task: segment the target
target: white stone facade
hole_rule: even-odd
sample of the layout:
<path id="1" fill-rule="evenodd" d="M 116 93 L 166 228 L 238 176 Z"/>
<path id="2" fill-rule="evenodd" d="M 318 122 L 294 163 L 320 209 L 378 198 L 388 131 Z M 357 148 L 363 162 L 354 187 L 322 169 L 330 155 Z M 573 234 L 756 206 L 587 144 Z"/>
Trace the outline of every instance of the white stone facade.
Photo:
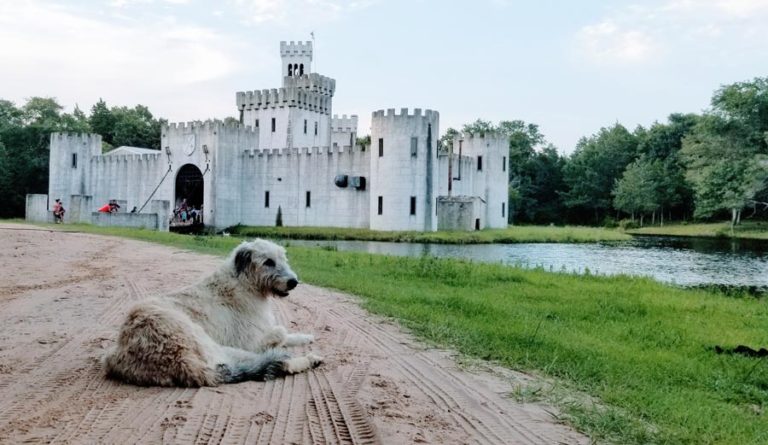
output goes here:
<path id="1" fill-rule="evenodd" d="M 480 228 L 506 227 L 507 199 L 506 140 L 466 136 L 455 142 L 455 152 L 461 142 L 463 156 L 438 154 L 439 113 L 432 110 L 379 110 L 372 114 L 370 147 L 357 145 L 357 115 L 332 115 L 332 102 L 336 86 L 333 79 L 311 72 L 312 42 L 281 42 L 283 84 L 282 88 L 236 93 L 236 104 L 241 124 L 228 125 L 218 121 L 167 124 L 162 130 L 162 151 L 122 147 L 102 155 L 100 135 L 52 134 L 51 143 L 49 202 L 59 197 L 68 209 L 71 203 L 87 203 L 95 209 L 114 198 L 125 205 L 125 212 L 135 207 L 145 213 L 165 201 L 175 206 L 184 198 L 202 207 L 204 224 L 218 228 L 237 225 L 274 226 L 279 208 L 285 226 L 318 226 L 427 231 L 438 230 L 438 197 L 448 195 L 448 169 L 453 158 L 453 196 L 467 196 L 482 204 L 472 207 L 472 217 Z M 461 164 L 461 177 L 456 177 Z"/>

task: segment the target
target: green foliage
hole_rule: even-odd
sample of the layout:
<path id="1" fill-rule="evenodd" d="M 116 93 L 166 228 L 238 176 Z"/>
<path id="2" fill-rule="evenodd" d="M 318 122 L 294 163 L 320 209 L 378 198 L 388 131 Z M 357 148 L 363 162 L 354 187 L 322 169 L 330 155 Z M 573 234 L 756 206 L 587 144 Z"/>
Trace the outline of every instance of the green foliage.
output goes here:
<path id="1" fill-rule="evenodd" d="M 238 236 L 312 240 L 354 240 L 400 242 L 451 244 L 466 244 L 556 242 L 581 243 L 627 240 L 631 237 L 616 231 L 597 228 L 566 226 L 511 226 L 506 229 L 490 229 L 469 232 L 455 231 L 422 232 L 404 231 L 378 231 L 366 229 L 319 227 L 301 227 L 235 226 L 227 229 L 231 233 Z"/>
<path id="2" fill-rule="evenodd" d="M 3 204 L 0 208 L 0 217 L 19 217 L 24 215 L 25 200 L 28 193 L 46 193 L 48 189 L 50 133 L 55 132 L 74 132 L 81 133 L 96 132 L 104 135 L 105 146 L 109 147 L 111 143 L 159 148 L 160 142 L 160 126 L 162 121 L 154 119 L 148 109 L 140 105 L 132 109 L 124 108 L 109 109 L 101 99 L 92 109 L 90 118 L 76 105 L 72 113 L 63 112 L 63 107 L 53 98 L 33 97 L 20 107 L 9 101 L 0 99 L 0 194 L 3 198 Z"/>
<path id="3" fill-rule="evenodd" d="M 108 108 L 106 103 L 100 99 L 92 108 L 89 120 L 91 127 L 95 133 L 102 135 L 103 141 L 113 147 L 126 146 L 160 149 L 161 126 L 165 123 L 165 119 L 156 119 L 146 106 L 140 105 L 130 108 L 124 106 Z"/>
<path id="4" fill-rule="evenodd" d="M 565 205 L 572 208 L 592 210 L 594 216 L 594 222 L 598 223 L 601 215 L 612 210 L 612 192 L 615 182 L 620 178 L 628 164 L 635 159 L 637 151 L 637 137 L 632 134 L 619 124 L 615 124 L 612 128 L 603 128 L 596 134 L 588 138 L 582 138 L 564 168 L 564 179 L 569 189 L 563 195 Z"/>
<path id="5" fill-rule="evenodd" d="M 731 210 L 733 224 L 739 220 L 742 209 L 755 202 L 756 198 L 766 193 L 768 173 L 768 143 L 765 138 L 768 133 L 768 78 L 758 78 L 748 82 L 741 82 L 725 86 L 718 90 L 712 98 L 712 110 L 695 124 L 690 135 L 685 138 L 681 152 L 681 158 L 687 167 L 686 177 L 694 185 L 697 217 L 710 217 L 724 210 Z"/>
<path id="6" fill-rule="evenodd" d="M 371 146 L 371 136 L 369 135 L 364 135 L 366 136 L 356 138 L 356 145 L 363 147 L 363 149 L 365 149 Z"/>

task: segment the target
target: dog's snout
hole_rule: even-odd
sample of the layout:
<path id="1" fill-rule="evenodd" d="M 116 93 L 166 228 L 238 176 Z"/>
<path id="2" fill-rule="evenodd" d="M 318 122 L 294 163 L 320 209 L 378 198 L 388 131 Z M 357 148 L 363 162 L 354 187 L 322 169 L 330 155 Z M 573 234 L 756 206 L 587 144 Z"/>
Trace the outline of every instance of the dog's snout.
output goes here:
<path id="1" fill-rule="evenodd" d="M 287 286 L 288 290 L 291 290 L 295 288 L 298 284 L 299 283 L 297 279 L 294 279 L 292 278 L 287 281 Z"/>

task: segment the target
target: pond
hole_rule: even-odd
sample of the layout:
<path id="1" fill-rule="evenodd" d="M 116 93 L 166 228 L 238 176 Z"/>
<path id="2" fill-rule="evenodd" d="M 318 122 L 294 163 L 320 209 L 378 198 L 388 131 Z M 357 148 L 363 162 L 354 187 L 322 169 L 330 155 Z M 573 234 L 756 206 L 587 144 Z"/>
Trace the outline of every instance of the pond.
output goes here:
<path id="1" fill-rule="evenodd" d="M 298 246 L 331 246 L 341 251 L 359 251 L 371 253 L 404 256 L 431 256 L 469 259 L 473 261 L 501 263 L 531 268 L 539 267 L 549 271 L 611 275 L 622 274 L 652 277 L 663 282 L 685 286 L 713 286 L 745 288 L 762 293 L 768 288 L 768 242 L 739 240 L 641 236 L 630 241 L 592 244 L 543 243 L 460 245 L 440 244 L 421 244 L 356 241 L 283 241 Z"/>

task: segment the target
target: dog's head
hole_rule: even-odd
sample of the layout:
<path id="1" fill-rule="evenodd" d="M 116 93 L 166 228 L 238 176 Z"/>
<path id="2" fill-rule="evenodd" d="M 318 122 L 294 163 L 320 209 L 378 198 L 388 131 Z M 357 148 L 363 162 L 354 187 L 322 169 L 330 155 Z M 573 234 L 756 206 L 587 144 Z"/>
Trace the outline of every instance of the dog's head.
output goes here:
<path id="1" fill-rule="evenodd" d="M 250 242 L 243 242 L 235 249 L 230 259 L 230 264 L 236 277 L 247 287 L 262 295 L 274 295 L 285 298 L 299 283 L 297 276 L 289 266 L 284 248 L 269 241 L 257 239 Z"/>

